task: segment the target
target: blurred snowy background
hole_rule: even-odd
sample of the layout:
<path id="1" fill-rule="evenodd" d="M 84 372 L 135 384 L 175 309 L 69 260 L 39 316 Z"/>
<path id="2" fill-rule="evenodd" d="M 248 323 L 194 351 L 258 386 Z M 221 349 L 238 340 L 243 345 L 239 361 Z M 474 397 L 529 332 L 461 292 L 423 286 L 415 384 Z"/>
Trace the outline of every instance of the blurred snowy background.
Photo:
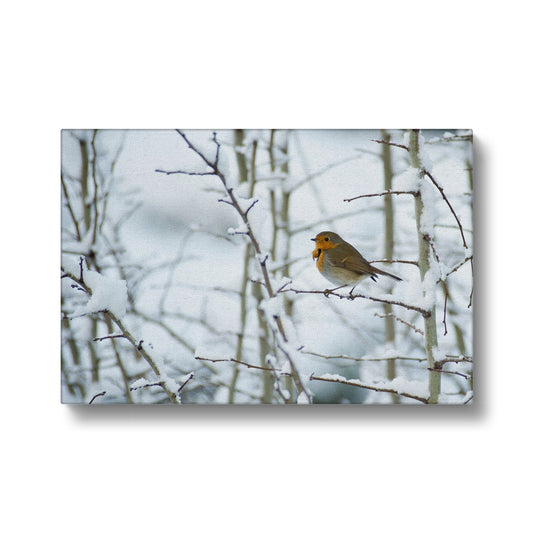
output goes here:
<path id="1" fill-rule="evenodd" d="M 291 359 L 314 403 L 421 403 L 414 397 L 427 398 L 428 372 L 423 315 L 407 306 L 381 303 L 389 299 L 414 305 L 426 305 L 418 267 L 419 249 L 413 194 L 368 196 L 351 201 L 344 200 L 384 192 L 384 150 L 390 150 L 394 192 L 413 189 L 410 154 L 406 149 L 408 132 L 396 130 L 216 130 L 220 148 L 218 168 L 244 209 L 249 208 L 249 223 L 264 255 L 257 257 L 235 208 L 227 203 L 227 192 L 218 175 L 202 175 L 210 170 L 197 152 L 214 162 L 217 148 L 210 130 L 182 132 L 198 151 L 191 150 L 177 130 L 63 130 L 62 139 L 62 401 L 70 403 L 168 403 L 171 397 L 184 403 L 289 403 L 305 400 L 296 386 L 283 349 L 290 350 Z M 472 388 L 472 136 L 470 131 L 421 130 L 421 161 L 447 197 L 426 177 L 425 217 L 431 225 L 433 266 L 436 271 L 434 304 L 438 343 L 435 356 L 442 361 L 439 403 L 464 403 L 470 401 Z M 375 264 L 402 277 L 404 282 L 365 280 L 356 288 L 361 297 L 350 301 L 318 292 L 333 288 L 318 272 L 310 255 L 315 245 L 309 240 L 322 230 L 333 230 L 353 245 L 370 261 L 386 259 L 385 224 L 385 198 L 393 199 L 393 262 Z M 287 331 L 289 348 L 280 345 L 264 304 L 273 301 Z M 264 258 L 276 296 L 267 296 L 259 264 Z M 377 143 L 386 136 L 391 144 Z M 336 291 L 347 296 L 349 288 Z"/>

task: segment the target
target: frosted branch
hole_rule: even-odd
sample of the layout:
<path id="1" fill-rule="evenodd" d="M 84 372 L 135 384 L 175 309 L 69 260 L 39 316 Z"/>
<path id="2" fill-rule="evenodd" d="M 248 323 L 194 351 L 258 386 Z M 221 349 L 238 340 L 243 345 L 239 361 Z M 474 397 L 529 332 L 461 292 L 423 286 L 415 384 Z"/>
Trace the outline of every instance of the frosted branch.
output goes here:
<path id="1" fill-rule="evenodd" d="M 312 381 L 319 381 L 343 384 L 380 392 L 392 393 L 419 401 L 426 404 L 428 403 L 428 396 L 423 396 L 408 392 L 400 388 L 396 388 L 391 385 L 395 382 L 401 378 L 396 378 L 388 384 L 386 382 L 382 382 L 379 384 L 373 384 L 365 383 L 357 379 L 347 379 L 341 376 L 331 375 L 315 376 L 312 373 L 308 380 Z"/>
<path id="2" fill-rule="evenodd" d="M 218 167 L 218 163 L 220 144 L 214 131 L 212 139 L 217 148 L 216 151 L 215 161 L 211 162 L 187 137 L 182 131 L 177 130 L 178 133 L 193 152 L 197 154 L 199 158 L 211 168 L 211 174 L 216 175 L 220 180 L 225 190 L 227 198 L 220 200 L 227 203 L 233 207 L 241 219 L 244 225 L 247 229 L 246 234 L 254 251 L 259 264 L 264 282 L 264 286 L 270 299 L 275 296 L 270 277 L 266 264 L 267 256 L 263 253 L 259 242 L 249 222 L 248 213 L 255 202 L 245 209 L 241 206 L 233 189 L 228 186 L 225 174 Z M 288 360 L 291 368 L 291 375 L 296 385 L 298 393 L 304 392 L 310 403 L 311 401 L 311 395 L 306 389 L 290 354 L 281 347 L 288 341 L 281 317 L 277 316 L 274 319 L 277 326 L 277 331 L 274 331 L 275 336 L 280 335 L 277 344 Z"/>
<path id="3" fill-rule="evenodd" d="M 124 326 L 120 320 L 109 310 L 102 310 L 98 312 L 105 313 L 119 329 L 122 335 L 135 349 L 145 360 L 149 365 L 157 376 L 161 376 L 162 373 L 152 357 L 142 345 L 143 341 L 137 341 L 129 331 Z M 63 268 L 62 269 L 65 275 L 81 287 L 90 295 L 92 295 L 92 289 L 83 281 L 82 276 L 78 277 Z M 179 403 L 179 400 L 176 394 L 169 389 L 165 383 L 162 383 L 162 387 L 172 403 Z M 82 261 L 80 261 L 80 269 L 82 266 Z M 82 274 L 83 270 L 79 273 Z"/>

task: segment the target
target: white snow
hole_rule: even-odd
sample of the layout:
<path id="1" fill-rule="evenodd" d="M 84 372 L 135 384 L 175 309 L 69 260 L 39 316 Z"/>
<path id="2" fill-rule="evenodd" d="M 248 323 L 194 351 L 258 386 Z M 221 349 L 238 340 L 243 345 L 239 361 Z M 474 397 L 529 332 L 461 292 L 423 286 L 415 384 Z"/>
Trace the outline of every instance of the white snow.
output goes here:
<path id="1" fill-rule="evenodd" d="M 298 396 L 297 400 L 297 404 L 301 405 L 310 404 L 309 398 L 308 397 L 304 391 L 302 391 Z"/>
<path id="2" fill-rule="evenodd" d="M 100 190 L 109 192 L 104 229 L 111 238 L 113 225 L 130 207 L 142 201 L 113 243 L 99 238 L 94 247 L 88 234 L 79 243 L 71 223 L 63 232 L 63 267 L 77 277 L 80 272 L 79 253 L 95 252 L 102 275 L 82 269 L 92 295 L 71 289 L 72 280 L 62 279 L 65 316 L 78 317 L 106 309 L 123 318 L 129 291 L 137 309 L 153 319 L 148 323 L 134 312 L 127 316 L 128 330 L 146 346 L 170 389 L 177 390 L 187 372 L 202 367 L 202 378 L 212 388 L 208 397 L 194 389 L 194 401 L 226 402 L 235 365 L 229 362 L 209 364 L 194 360 L 194 355 L 214 359 L 234 358 L 239 337 L 243 339 L 243 358 L 253 364 L 259 363 L 258 338 L 264 334 L 257 319 L 258 292 L 265 298 L 260 306 L 268 322 L 267 340 L 273 367 L 290 372 L 289 355 L 301 377 L 327 372 L 344 374 L 363 383 L 380 384 L 402 391 L 423 392 L 428 375 L 425 363 L 418 361 L 424 354 L 424 337 L 414 329 L 425 329 L 421 314 L 394 304 L 396 343 L 383 344 L 383 304 L 364 298 L 340 300 L 330 295 L 284 293 L 268 299 L 264 284 L 247 285 L 245 332 L 240 332 L 240 294 L 247 236 L 248 229 L 233 207 L 217 200 L 228 199 L 218 176 L 154 175 L 154 168 L 205 171 L 206 167 L 174 131 L 131 131 L 117 164 L 112 188 L 104 182 Z M 326 288 L 311 256 L 313 245 L 309 239 L 325 228 L 335 231 L 355 245 L 368 260 L 383 259 L 383 198 L 378 196 L 345 203 L 344 198 L 383 192 L 383 167 L 378 156 L 380 147 L 370 140 L 380 137 L 377 131 L 292 131 L 289 138 L 289 174 L 280 171 L 286 132 L 275 132 L 275 169 L 271 169 L 269 149 L 270 131 L 245 131 L 244 147 L 238 150 L 250 160 L 252 141 L 258 140 L 255 187 L 251 191 L 250 182 L 240 184 L 232 130 L 216 132 L 221 145 L 219 164 L 242 209 L 248 212 L 249 224 L 261 248 L 248 265 L 248 277 L 264 283 L 260 262 L 269 270 L 274 295 L 284 285 L 304 290 Z M 360 293 L 426 309 L 436 305 L 439 347 L 434 356 L 457 352 L 451 317 L 463 330 L 466 355 L 471 355 L 472 330 L 469 298 L 473 273 L 468 263 L 448 277 L 448 335 L 443 337 L 442 313 L 443 291 L 436 281 L 473 252 L 464 249 L 454 220 L 434 185 L 410 166 L 407 151 L 391 146 L 395 174 L 392 190 L 421 191 L 424 204 L 422 227 L 432 238 L 441 262 L 431 258 L 430 270 L 422 284 L 415 264 L 382 265 L 405 280 L 397 283 L 385 278 L 361 283 Z M 421 137 L 421 160 L 446 192 L 462 222 L 467 241 L 471 243 L 471 197 L 465 161 L 472 163 L 466 142 L 426 144 Z M 395 258 L 417 261 L 418 246 L 412 196 L 395 194 Z M 89 384 L 91 363 L 86 350 L 77 364 L 72 359 L 67 340 L 85 343 L 95 337 L 93 320 L 78 318 L 64 330 L 65 374 Z M 240 366 L 235 398 L 236 403 L 260 402 L 261 372 Z M 94 344 L 102 361 L 102 383 L 123 383 L 108 340 Z M 210 130 L 184 133 L 213 162 L 216 149 Z M 66 139 L 63 166 L 74 177 L 79 172 L 79 145 Z M 128 375 L 155 380 L 145 361 L 123 356 Z M 114 157 L 113 138 L 117 146 L 123 133 L 101 132 L 99 157 Z M 443 398 L 461 404 L 455 378 L 442 374 Z M 384 382 L 385 358 L 412 357 L 412 361 L 397 360 L 397 381 Z M 360 392 L 359 388 L 313 381 L 309 384 L 319 397 L 319 385 L 330 390 Z M 290 197 L 288 226 L 280 218 L 282 193 L 296 186 Z M 144 399 L 161 398 L 161 387 L 148 387 L 142 393 Z M 288 341 L 271 334 L 279 329 L 275 317 L 281 318 Z M 322 359 L 309 353 L 359 358 L 357 363 L 346 359 Z M 272 270 L 289 261 L 289 277 Z M 97 337 L 107 334 L 105 324 L 97 323 Z M 387 401 L 388 395 L 369 395 L 374 402 Z M 394 131 L 392 141 L 401 144 L 403 132 Z M 80 401 L 69 390 L 63 389 L 68 401 Z M 291 301 L 292 314 L 286 317 L 284 302 Z M 71 199 L 76 199 L 75 181 L 71 181 Z M 100 160 L 102 170 L 109 167 L 109 161 Z M 272 208 L 279 213 L 274 227 Z M 71 222 L 65 206 L 63 221 Z M 353 401 L 346 396 L 334 401 Z"/>
<path id="3" fill-rule="evenodd" d="M 83 276 L 84 281 L 91 290 L 92 294 L 86 304 L 78 308 L 75 312 L 70 315 L 70 319 L 93 313 L 104 311 L 108 311 L 114 314 L 119 321 L 126 315 L 127 294 L 127 282 L 124 280 L 119 280 L 105 276 L 97 272 L 84 269 Z"/>
<path id="4" fill-rule="evenodd" d="M 230 235 L 233 235 L 244 234 L 248 233 L 248 226 L 244 223 L 243 223 L 236 227 L 229 227 L 226 232 Z"/>

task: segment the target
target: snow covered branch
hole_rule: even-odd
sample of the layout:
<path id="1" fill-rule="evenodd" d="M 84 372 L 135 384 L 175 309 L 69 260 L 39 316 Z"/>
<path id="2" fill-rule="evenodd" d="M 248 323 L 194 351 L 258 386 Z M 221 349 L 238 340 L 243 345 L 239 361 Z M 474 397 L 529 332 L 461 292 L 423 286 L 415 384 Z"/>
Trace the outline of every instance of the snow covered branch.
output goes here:
<path id="1" fill-rule="evenodd" d="M 215 132 L 213 135 L 212 140 L 216 146 L 216 155 L 214 161 L 210 161 L 202 152 L 199 148 L 192 143 L 182 131 L 177 130 L 178 133 L 193 152 L 211 169 L 211 173 L 219 178 L 223 186 L 227 197 L 221 200 L 232 206 L 237 213 L 242 222 L 242 229 L 235 232 L 245 234 L 248 238 L 255 254 L 262 274 L 264 286 L 270 299 L 274 298 L 277 295 L 273 289 L 270 274 L 266 265 L 267 256 L 263 252 L 260 244 L 250 223 L 249 216 L 250 210 L 256 203 L 255 201 L 248 205 L 243 207 L 232 187 L 228 185 L 228 181 L 225 175 L 218 166 L 219 161 L 220 145 Z M 290 365 L 291 370 L 291 374 L 299 394 L 303 393 L 311 403 L 311 396 L 309 392 L 306 388 L 300 376 L 293 359 L 289 351 L 282 348 L 287 342 L 287 336 L 283 322 L 279 315 L 273 317 L 277 328 L 274 332 L 276 337 L 280 337 L 277 343 L 278 347 L 282 350 Z"/>
<path id="2" fill-rule="evenodd" d="M 429 394 L 426 390 L 424 384 L 408 381 L 403 378 L 396 378 L 389 382 L 380 382 L 372 384 L 363 382 L 358 379 L 346 379 L 345 377 L 338 375 L 325 374 L 321 376 L 315 376 L 312 374 L 309 378 L 310 381 L 319 381 L 343 384 L 353 386 L 378 392 L 383 392 L 396 394 L 427 404 L 428 402 Z"/>
<path id="3" fill-rule="evenodd" d="M 132 392 L 142 389 L 153 387 L 161 387 L 164 389 L 166 385 L 164 381 L 148 382 L 142 377 L 129 387 L 129 391 Z M 184 380 L 177 390 L 176 395 L 179 399 L 179 393 L 183 390 L 186 385 L 194 379 L 194 373 L 192 372 L 186 376 L 185 376 Z M 107 394 L 107 391 L 102 391 L 102 392 L 95 394 L 92 398 L 87 404 L 92 404 L 95 399 L 99 397 L 102 397 Z"/>
<path id="4" fill-rule="evenodd" d="M 125 339 L 133 346 L 135 350 L 149 365 L 160 380 L 160 385 L 167 395 L 172 403 L 179 403 L 179 397 L 174 382 L 159 367 L 155 360 L 143 346 L 143 340 L 136 340 L 120 320 L 125 313 L 125 299 L 123 295 L 116 297 L 116 293 L 112 289 L 112 281 L 93 271 L 85 271 L 85 277 L 82 267 L 78 277 L 62 267 L 62 275 L 72 280 L 91 297 L 84 310 L 67 317 L 71 320 L 89 313 L 103 313 L 121 330 L 119 336 Z M 94 284 L 92 288 L 86 281 L 89 276 Z M 94 341 L 101 341 L 100 337 Z M 111 337 L 117 338 L 117 334 Z"/>

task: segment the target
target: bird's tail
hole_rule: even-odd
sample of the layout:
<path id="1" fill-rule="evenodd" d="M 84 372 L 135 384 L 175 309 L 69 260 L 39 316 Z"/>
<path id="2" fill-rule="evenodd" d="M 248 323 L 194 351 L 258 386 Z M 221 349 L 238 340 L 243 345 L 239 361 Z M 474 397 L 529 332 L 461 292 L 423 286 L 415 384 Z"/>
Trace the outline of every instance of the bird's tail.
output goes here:
<path id="1" fill-rule="evenodd" d="M 403 281 L 403 279 L 397 276 L 385 271 L 378 269 L 374 267 L 374 269 L 375 273 L 386 276 L 390 277 L 398 281 Z"/>

